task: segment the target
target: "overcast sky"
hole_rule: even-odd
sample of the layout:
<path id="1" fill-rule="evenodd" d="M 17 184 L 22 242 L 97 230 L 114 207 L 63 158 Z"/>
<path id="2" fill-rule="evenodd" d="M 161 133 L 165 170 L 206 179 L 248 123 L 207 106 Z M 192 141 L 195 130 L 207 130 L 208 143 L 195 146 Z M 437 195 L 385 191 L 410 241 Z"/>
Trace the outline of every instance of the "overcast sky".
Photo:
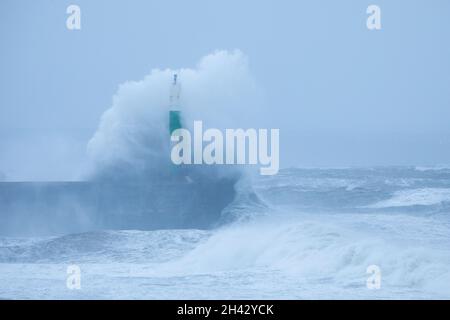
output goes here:
<path id="1" fill-rule="evenodd" d="M 85 163 L 85 145 L 97 128 L 101 114 L 110 106 L 118 85 L 128 80 L 140 80 L 154 68 L 193 67 L 201 57 L 218 49 L 239 49 L 248 56 L 252 75 L 263 91 L 270 110 L 267 115 L 271 127 L 280 129 L 282 166 L 450 165 L 450 2 L 446 0 L 380 1 L 335 1 L 289 1 L 195 0 L 165 1 L 1 0 L 0 8 L 0 179 L 19 180 L 46 180 L 75 179 Z M 382 30 L 369 31 L 366 26 L 366 9 L 369 4 L 378 4 L 381 9 Z M 81 7 L 81 30 L 69 31 L 66 27 L 66 7 L 75 3 Z"/>

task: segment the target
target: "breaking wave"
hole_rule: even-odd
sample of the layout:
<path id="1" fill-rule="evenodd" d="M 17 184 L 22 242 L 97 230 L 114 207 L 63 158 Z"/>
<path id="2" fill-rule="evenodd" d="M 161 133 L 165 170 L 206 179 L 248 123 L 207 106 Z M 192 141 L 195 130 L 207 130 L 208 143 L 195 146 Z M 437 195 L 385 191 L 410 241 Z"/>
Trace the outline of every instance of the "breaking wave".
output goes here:
<path id="1" fill-rule="evenodd" d="M 439 204 L 446 202 L 450 202 L 450 189 L 445 188 L 424 188 L 420 189 L 413 189 L 396 191 L 392 198 L 378 202 L 368 207 L 375 208 L 401 207 L 412 206 L 429 206 Z"/>

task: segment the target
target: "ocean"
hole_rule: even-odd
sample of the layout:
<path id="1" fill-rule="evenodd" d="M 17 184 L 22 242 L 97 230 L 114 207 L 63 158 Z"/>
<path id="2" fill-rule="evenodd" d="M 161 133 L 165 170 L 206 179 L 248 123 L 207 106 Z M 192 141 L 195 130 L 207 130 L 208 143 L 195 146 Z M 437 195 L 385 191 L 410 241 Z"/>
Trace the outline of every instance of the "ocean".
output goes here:
<path id="1" fill-rule="evenodd" d="M 0 298 L 5 299 L 427 299 L 450 299 L 450 169 L 443 167 L 375 167 L 371 168 L 296 168 L 284 169 L 274 176 L 255 176 L 237 184 L 234 200 L 225 208 L 212 226 L 207 228 L 184 227 L 145 230 L 95 229 L 87 231 L 47 235 L 0 235 Z M 68 268 L 71 264 L 79 267 L 79 289 L 68 287 Z M 374 288 L 368 284 L 370 265 L 378 268 L 379 287 Z M 193 208 L 192 219 L 197 217 Z"/>

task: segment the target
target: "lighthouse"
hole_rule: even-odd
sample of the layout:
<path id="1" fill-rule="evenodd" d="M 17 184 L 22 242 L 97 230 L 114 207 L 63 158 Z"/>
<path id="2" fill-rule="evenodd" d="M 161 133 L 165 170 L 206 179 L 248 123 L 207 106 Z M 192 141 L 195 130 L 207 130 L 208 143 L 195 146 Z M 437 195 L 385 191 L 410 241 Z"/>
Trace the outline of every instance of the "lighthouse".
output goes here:
<path id="1" fill-rule="evenodd" d="M 182 128 L 181 118 L 180 103 L 180 85 L 177 79 L 177 74 L 174 74 L 172 83 L 170 91 L 170 98 L 169 121 L 169 128 L 170 136 L 177 129 Z"/>

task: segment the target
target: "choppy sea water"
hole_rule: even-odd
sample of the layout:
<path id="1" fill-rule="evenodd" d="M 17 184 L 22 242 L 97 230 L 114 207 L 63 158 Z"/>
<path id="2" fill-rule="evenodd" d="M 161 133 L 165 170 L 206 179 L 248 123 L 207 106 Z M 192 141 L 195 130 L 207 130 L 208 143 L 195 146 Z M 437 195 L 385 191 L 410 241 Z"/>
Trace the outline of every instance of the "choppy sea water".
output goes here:
<path id="1" fill-rule="evenodd" d="M 231 217 L 212 230 L 187 229 L 142 231 L 130 230 L 103 230 L 58 236 L 25 238 L 0 237 L 0 298 L 9 299 L 298 299 L 420 299 L 427 298 L 450 299 L 450 168 L 385 167 L 381 168 L 303 169 L 285 169 L 275 176 L 254 178 L 251 183 L 259 201 L 240 196 L 223 214 Z M 72 291 L 66 287 L 68 265 L 80 266 L 81 289 Z M 369 289 L 367 267 L 376 264 L 381 272 L 379 289 Z"/>

